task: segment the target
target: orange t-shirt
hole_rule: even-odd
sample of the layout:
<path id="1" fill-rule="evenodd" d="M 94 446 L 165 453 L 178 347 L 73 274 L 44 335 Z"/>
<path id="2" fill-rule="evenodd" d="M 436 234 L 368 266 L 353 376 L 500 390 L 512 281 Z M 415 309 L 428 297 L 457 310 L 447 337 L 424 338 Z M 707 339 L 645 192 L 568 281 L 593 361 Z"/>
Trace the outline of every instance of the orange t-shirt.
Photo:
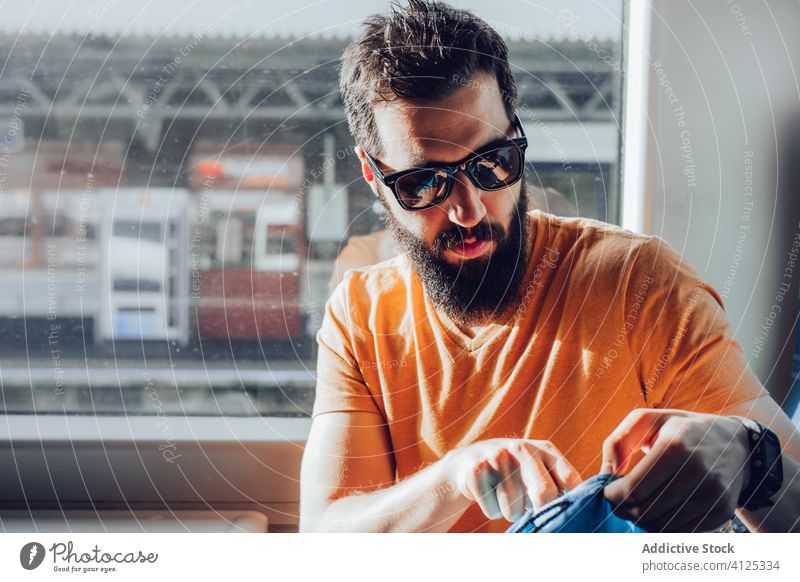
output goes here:
<path id="1" fill-rule="evenodd" d="M 533 248 L 521 289 L 522 303 L 503 321 L 497 321 L 470 339 L 454 322 L 434 308 L 405 255 L 362 269 L 349 271 L 328 302 L 323 324 L 316 337 L 319 345 L 316 397 L 312 417 L 331 411 L 369 411 L 381 414 L 388 426 L 396 464 L 397 481 L 410 476 L 454 449 L 483 439 L 509 437 L 551 440 L 586 479 L 600 470 L 603 441 L 633 408 L 676 408 L 714 414 L 767 393 L 747 365 L 724 314 L 721 298 L 659 237 L 638 235 L 615 226 L 590 219 L 562 218 L 535 209 L 529 213 Z M 503 532 L 510 524 L 504 519 L 488 520 L 475 502 L 449 531 Z"/>

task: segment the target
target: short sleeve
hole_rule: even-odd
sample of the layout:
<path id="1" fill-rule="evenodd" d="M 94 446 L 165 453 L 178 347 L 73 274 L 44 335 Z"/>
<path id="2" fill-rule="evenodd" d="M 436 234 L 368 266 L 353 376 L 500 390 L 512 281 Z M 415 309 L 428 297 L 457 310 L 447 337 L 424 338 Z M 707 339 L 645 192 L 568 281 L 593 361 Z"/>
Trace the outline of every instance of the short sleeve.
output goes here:
<path id="1" fill-rule="evenodd" d="M 661 237 L 650 237 L 640 248 L 632 266 L 626 287 L 625 304 L 626 325 L 632 326 L 628 339 L 646 403 L 652 408 L 669 408 L 717 414 L 732 406 L 747 402 L 768 394 L 748 365 L 740 345 L 733 337 L 732 328 L 725 314 L 722 299 L 712 287 L 700 279 L 692 268 Z"/>
<path id="2" fill-rule="evenodd" d="M 312 418 L 327 412 L 370 412 L 381 413 L 364 379 L 354 354 L 352 324 L 347 298 L 347 285 L 350 277 L 346 277 L 345 281 L 338 285 L 327 303 L 322 325 L 316 336 L 318 346 L 316 391 L 312 414 Z"/>

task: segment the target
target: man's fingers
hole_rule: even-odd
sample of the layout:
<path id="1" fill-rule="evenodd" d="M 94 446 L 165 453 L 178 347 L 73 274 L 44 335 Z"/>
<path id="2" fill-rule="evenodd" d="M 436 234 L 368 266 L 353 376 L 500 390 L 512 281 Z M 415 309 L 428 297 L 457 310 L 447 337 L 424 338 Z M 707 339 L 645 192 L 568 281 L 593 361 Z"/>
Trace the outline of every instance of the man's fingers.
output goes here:
<path id="1" fill-rule="evenodd" d="M 603 444 L 603 458 L 601 471 L 608 473 L 624 473 L 628 462 L 633 452 L 645 446 L 649 447 L 662 426 L 676 412 L 671 410 L 637 409 L 629 414 L 605 440 Z"/>
<path id="2" fill-rule="evenodd" d="M 653 520 L 662 521 L 666 515 L 671 517 L 666 530 L 675 532 L 692 531 L 707 531 L 717 528 L 733 516 L 735 505 L 715 477 L 709 474 L 693 472 L 687 470 L 668 483 L 665 490 L 663 508 L 660 514 L 656 511 L 651 512 Z"/>
<path id="3" fill-rule="evenodd" d="M 614 513 L 621 517 L 632 520 L 648 531 L 661 531 L 675 520 L 682 521 L 694 513 L 697 505 L 701 506 L 708 503 L 708 492 L 702 489 L 702 476 L 693 475 L 679 472 L 666 482 L 662 490 L 656 490 L 647 498 L 632 503 L 627 500 L 614 509 Z"/>
<path id="4" fill-rule="evenodd" d="M 572 489 L 582 482 L 582 478 L 580 474 L 555 445 L 550 443 L 543 457 L 544 463 L 556 484 L 559 489 L 564 491 Z"/>
<path id="5" fill-rule="evenodd" d="M 507 520 L 513 522 L 524 514 L 525 508 L 525 492 L 524 485 L 521 478 L 518 461 L 511 454 L 508 450 L 504 449 L 500 452 L 498 460 L 501 478 L 501 481 L 495 489 L 498 503 L 503 516 Z"/>
<path id="6" fill-rule="evenodd" d="M 623 420 L 605 440 L 602 447 L 604 472 L 621 474 L 625 473 L 627 464 L 633 452 L 644 446 L 650 446 L 652 439 L 657 432 L 661 425 L 659 415 L 648 409 L 637 409 L 628 414 Z"/>
<path id="7" fill-rule="evenodd" d="M 467 491 L 470 495 L 478 504 L 485 515 L 490 519 L 496 519 L 502 516 L 495 492 L 495 486 L 498 480 L 496 472 L 492 469 L 488 462 L 484 462 L 475 468 L 472 472 L 466 484 Z"/>
<path id="8" fill-rule="evenodd" d="M 685 459 L 674 454 L 670 447 L 670 441 L 666 439 L 661 439 L 656 441 L 650 450 L 628 474 L 606 485 L 604 489 L 604 496 L 615 506 L 637 505 L 663 491 L 664 486 L 680 471 Z"/>
<path id="9" fill-rule="evenodd" d="M 484 514 L 491 519 L 505 518 L 510 521 L 516 520 L 527 511 L 543 505 L 559 496 L 562 491 L 571 489 L 581 483 L 581 475 L 551 442 L 523 439 L 508 439 L 496 449 L 486 451 L 486 456 L 461 478 L 461 490 L 470 498 L 477 502 Z"/>
<path id="10" fill-rule="evenodd" d="M 560 495 L 559 487 L 548 470 L 544 463 L 538 456 L 533 454 L 525 447 L 521 447 L 516 453 L 520 466 L 520 472 L 528 497 L 534 508 L 540 507 Z"/>

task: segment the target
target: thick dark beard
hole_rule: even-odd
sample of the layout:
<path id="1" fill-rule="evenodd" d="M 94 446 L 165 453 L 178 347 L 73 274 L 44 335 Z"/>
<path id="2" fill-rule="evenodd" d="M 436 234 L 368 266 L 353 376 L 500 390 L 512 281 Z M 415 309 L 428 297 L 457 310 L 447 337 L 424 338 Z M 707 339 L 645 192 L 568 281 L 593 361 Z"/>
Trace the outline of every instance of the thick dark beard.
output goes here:
<path id="1" fill-rule="evenodd" d="M 401 248 L 408 256 L 434 305 L 461 326 L 481 324 L 500 317 L 517 303 L 530 252 L 529 241 L 528 200 L 524 178 L 521 185 L 519 198 L 510 218 L 507 232 L 500 224 L 485 220 L 468 230 L 458 225 L 438 235 L 431 247 L 399 224 L 388 207 L 386 214 L 387 225 Z M 461 242 L 470 235 L 480 240 L 495 241 L 497 246 L 490 256 L 462 261 L 460 266 L 453 266 L 443 258 L 443 252 L 452 246 Z"/>

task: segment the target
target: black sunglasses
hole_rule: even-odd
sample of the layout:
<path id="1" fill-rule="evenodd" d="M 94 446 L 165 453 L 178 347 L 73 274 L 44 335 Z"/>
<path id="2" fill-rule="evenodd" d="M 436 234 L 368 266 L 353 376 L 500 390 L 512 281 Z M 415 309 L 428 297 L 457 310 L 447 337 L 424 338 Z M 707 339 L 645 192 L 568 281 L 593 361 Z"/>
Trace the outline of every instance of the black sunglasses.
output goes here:
<path id="1" fill-rule="evenodd" d="M 383 184 L 391 189 L 401 207 L 410 211 L 424 210 L 439 205 L 447 199 L 451 192 L 456 172 L 463 169 L 474 186 L 486 191 L 499 190 L 510 186 L 520 180 L 524 171 L 525 150 L 528 144 L 519 116 L 514 115 L 514 126 L 521 136 L 493 144 L 479 150 L 457 163 L 438 166 L 413 168 L 385 175 L 378 166 L 377 161 L 365 152 L 367 162 Z"/>

